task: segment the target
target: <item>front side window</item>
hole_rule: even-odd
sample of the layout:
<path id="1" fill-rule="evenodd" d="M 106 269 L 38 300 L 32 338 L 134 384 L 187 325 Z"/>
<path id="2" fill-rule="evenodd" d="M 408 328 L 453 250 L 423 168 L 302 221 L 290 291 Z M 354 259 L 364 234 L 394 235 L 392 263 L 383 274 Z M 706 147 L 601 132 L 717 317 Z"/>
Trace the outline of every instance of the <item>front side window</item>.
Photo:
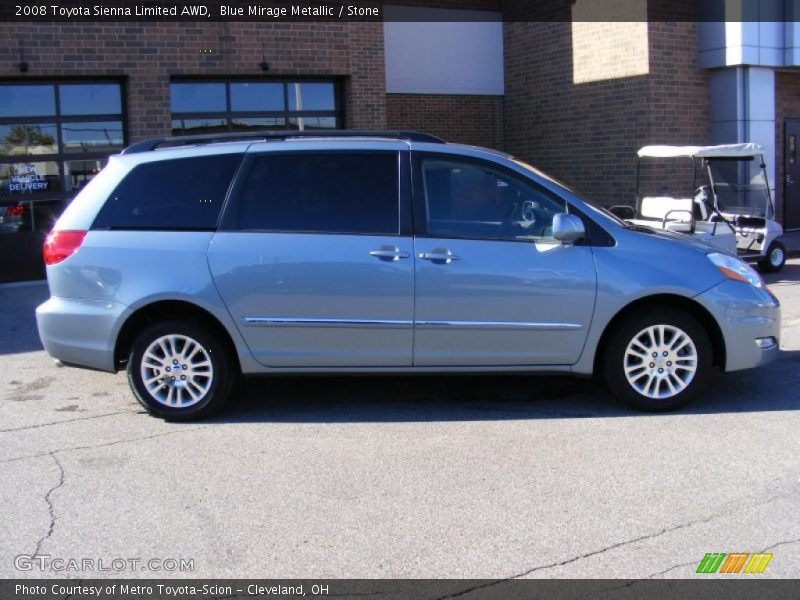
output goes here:
<path id="1" fill-rule="evenodd" d="M 421 162 L 421 170 L 426 206 L 427 232 L 430 237 L 444 237 L 509 240 L 521 241 L 552 240 L 552 222 L 555 214 L 566 212 L 566 203 L 561 199 L 535 186 L 476 163 L 449 159 L 428 159 Z"/>
<path id="2" fill-rule="evenodd" d="M 357 153 L 299 153 L 259 156 L 254 159 L 233 212 L 232 224 L 234 229 L 288 232 L 397 235 L 399 230 L 398 153 Z"/>
<path id="3" fill-rule="evenodd" d="M 115 189 L 99 213 L 93 225 L 93 229 L 166 230 L 209 230 L 215 228 L 228 189 L 242 158 L 241 153 L 160 161 L 141 164 L 133 169 Z"/>

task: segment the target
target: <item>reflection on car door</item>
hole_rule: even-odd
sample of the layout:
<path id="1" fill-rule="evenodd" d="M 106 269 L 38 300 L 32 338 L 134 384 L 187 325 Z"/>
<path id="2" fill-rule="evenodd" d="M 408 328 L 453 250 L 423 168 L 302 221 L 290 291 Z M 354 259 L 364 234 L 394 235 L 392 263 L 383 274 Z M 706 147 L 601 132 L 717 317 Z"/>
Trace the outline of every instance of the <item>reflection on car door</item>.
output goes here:
<path id="1" fill-rule="evenodd" d="M 420 366 L 457 366 L 569 365 L 577 362 L 586 339 L 593 312 L 596 290 L 596 276 L 591 246 L 562 244 L 551 238 L 552 215 L 565 210 L 565 202 L 554 195 L 491 165 L 446 155 L 420 155 L 414 161 L 416 224 L 425 232 L 415 239 L 416 270 L 414 364 Z"/>
<path id="2" fill-rule="evenodd" d="M 400 235 L 400 163 L 408 161 L 396 151 L 363 152 L 254 154 L 238 193 L 234 194 L 209 251 L 209 263 L 217 286 L 241 332 L 258 361 L 267 366 L 288 367 L 410 366 L 413 334 L 413 241 L 410 235 Z"/>

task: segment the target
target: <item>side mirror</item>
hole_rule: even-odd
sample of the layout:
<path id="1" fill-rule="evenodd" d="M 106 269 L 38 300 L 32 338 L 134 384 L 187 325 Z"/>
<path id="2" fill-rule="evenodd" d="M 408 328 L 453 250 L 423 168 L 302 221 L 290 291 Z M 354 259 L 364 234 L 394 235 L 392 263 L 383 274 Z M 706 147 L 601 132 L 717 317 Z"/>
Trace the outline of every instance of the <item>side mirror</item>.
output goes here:
<path id="1" fill-rule="evenodd" d="M 575 215 L 564 213 L 558 213 L 553 217 L 552 232 L 554 239 L 558 240 L 565 243 L 574 243 L 585 236 L 585 228 L 581 219 Z"/>

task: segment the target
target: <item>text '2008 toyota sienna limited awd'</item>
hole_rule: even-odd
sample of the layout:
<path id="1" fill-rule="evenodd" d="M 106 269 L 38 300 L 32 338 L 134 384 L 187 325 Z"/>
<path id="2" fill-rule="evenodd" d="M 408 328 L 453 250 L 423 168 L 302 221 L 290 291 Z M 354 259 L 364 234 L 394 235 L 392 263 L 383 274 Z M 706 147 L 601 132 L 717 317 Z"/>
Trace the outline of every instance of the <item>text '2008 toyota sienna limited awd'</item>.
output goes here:
<path id="1" fill-rule="evenodd" d="M 479 372 L 602 373 L 615 396 L 642 410 L 669 410 L 681 406 L 695 394 L 714 366 L 729 372 L 761 365 L 779 353 L 780 308 L 750 265 L 682 235 L 626 224 L 525 163 L 495 151 L 444 143 L 430 135 L 406 132 L 345 132 L 308 135 L 288 132 L 248 137 L 143 141 L 114 157 L 65 210 L 46 242 L 44 251 L 51 297 L 36 310 L 39 331 L 46 350 L 64 364 L 113 372 L 126 367 L 133 393 L 151 414 L 172 419 L 200 418 L 225 404 L 241 374 Z"/>

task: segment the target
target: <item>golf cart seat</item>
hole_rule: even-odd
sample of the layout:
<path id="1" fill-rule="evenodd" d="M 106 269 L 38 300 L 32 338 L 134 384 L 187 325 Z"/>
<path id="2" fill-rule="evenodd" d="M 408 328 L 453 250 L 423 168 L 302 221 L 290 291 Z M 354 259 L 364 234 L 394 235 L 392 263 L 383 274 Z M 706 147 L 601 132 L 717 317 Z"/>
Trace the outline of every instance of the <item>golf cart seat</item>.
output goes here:
<path id="1" fill-rule="evenodd" d="M 693 200 L 689 198 L 676 198 L 669 196 L 642 197 L 640 213 L 644 219 L 651 219 L 659 221 L 659 226 L 670 231 L 685 233 L 690 233 L 692 229 Z"/>

